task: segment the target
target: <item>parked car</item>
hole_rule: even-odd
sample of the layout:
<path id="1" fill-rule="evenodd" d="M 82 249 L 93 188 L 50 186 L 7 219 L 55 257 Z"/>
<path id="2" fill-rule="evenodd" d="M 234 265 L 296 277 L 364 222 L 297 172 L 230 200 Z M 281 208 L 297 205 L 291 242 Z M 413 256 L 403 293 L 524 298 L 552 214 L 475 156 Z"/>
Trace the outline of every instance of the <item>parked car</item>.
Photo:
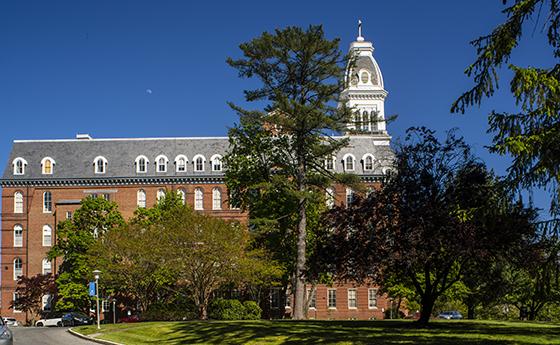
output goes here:
<path id="1" fill-rule="evenodd" d="M 463 318 L 462 314 L 458 311 L 443 311 L 445 312 L 441 312 L 438 316 L 438 318 L 449 320 L 456 320 L 463 319 Z"/>
<path id="2" fill-rule="evenodd" d="M 35 324 L 36 327 L 43 327 L 54 326 L 61 327 L 63 326 L 62 315 L 57 314 L 57 315 L 48 316 L 44 318 L 38 320 Z"/>
<path id="3" fill-rule="evenodd" d="M 4 321 L 4 318 L 0 318 L 0 345 L 13 345 L 13 334 Z"/>
<path id="4" fill-rule="evenodd" d="M 5 324 L 10 327 L 15 327 L 19 326 L 19 322 L 14 318 L 12 317 L 4 317 L 2 318 Z"/>
<path id="5" fill-rule="evenodd" d="M 62 315 L 62 320 L 63 326 L 67 326 L 86 325 L 93 324 L 93 318 L 90 317 L 80 312 L 69 312 Z"/>

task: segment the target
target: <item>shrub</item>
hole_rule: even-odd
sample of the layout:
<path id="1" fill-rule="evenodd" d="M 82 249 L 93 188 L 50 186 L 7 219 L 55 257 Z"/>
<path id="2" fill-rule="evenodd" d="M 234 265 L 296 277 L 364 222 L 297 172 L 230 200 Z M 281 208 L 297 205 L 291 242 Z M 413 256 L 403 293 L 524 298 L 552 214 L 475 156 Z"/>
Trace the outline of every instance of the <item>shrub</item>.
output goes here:
<path id="1" fill-rule="evenodd" d="M 197 315 L 192 309 L 184 306 L 180 306 L 173 304 L 169 304 L 157 303 L 150 306 L 149 309 L 142 314 L 142 320 L 149 321 L 174 321 L 189 320 L 196 319 Z"/>
<path id="2" fill-rule="evenodd" d="M 249 320 L 259 320 L 261 317 L 262 310 L 259 306 L 255 301 L 244 301 L 243 305 L 245 309 L 245 314 L 244 319 Z"/>
<path id="3" fill-rule="evenodd" d="M 260 319 L 262 310 L 257 304 L 256 302 L 248 301 L 242 303 L 238 300 L 232 299 L 224 299 L 218 298 L 211 302 L 209 310 L 209 318 L 217 320 L 256 320 Z"/>

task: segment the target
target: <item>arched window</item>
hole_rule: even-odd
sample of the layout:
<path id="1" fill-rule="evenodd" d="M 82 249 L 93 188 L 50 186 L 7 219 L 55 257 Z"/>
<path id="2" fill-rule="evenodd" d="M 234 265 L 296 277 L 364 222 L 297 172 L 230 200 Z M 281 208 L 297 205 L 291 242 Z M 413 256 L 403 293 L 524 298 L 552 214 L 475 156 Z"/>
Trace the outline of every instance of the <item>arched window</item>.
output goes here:
<path id="1" fill-rule="evenodd" d="M 376 111 L 371 111 L 370 114 L 371 130 L 373 131 L 377 131 L 378 129 L 379 120 L 377 115 Z"/>
<path id="2" fill-rule="evenodd" d="M 141 208 L 145 208 L 146 206 L 146 192 L 142 189 L 141 189 L 137 191 L 137 207 Z"/>
<path id="3" fill-rule="evenodd" d="M 355 159 L 355 157 L 351 154 L 346 154 L 343 158 L 344 170 L 347 171 L 354 171 Z"/>
<path id="4" fill-rule="evenodd" d="M 181 200 L 183 205 L 185 205 L 186 201 L 186 192 L 183 188 L 177 190 L 177 193 Z"/>
<path id="5" fill-rule="evenodd" d="M 46 175 L 53 174 L 53 172 L 55 163 L 54 159 L 53 159 L 49 157 L 46 157 L 41 160 L 42 174 L 48 174 Z"/>
<path id="6" fill-rule="evenodd" d="M 52 193 L 49 191 L 47 191 L 43 193 L 43 213 L 51 213 L 52 211 Z"/>
<path id="7" fill-rule="evenodd" d="M 167 167 L 168 159 L 165 155 L 158 155 L 160 156 L 156 157 L 156 167 L 157 165 L 156 171 L 159 172 L 165 172 L 167 171 Z"/>
<path id="8" fill-rule="evenodd" d="M 212 171 L 222 171 L 222 156 L 217 154 L 215 156 L 214 154 L 211 158 Z"/>
<path id="9" fill-rule="evenodd" d="M 52 228 L 48 225 L 44 225 L 43 228 L 43 233 L 42 240 L 43 246 L 52 246 Z"/>
<path id="10" fill-rule="evenodd" d="M 197 210 L 203 210 L 203 192 L 202 188 L 197 188 L 195 189 L 194 198 L 194 209 Z"/>
<path id="11" fill-rule="evenodd" d="M 354 191 L 350 188 L 346 188 L 346 208 L 349 208 L 352 204 L 354 200 Z"/>
<path id="12" fill-rule="evenodd" d="M 201 155 L 196 155 L 193 159 L 194 167 L 194 171 L 199 172 L 205 171 L 204 170 L 205 157 Z"/>
<path id="13" fill-rule="evenodd" d="M 327 188 L 326 189 L 326 196 L 325 194 L 326 200 L 326 206 L 330 209 L 334 207 L 335 205 L 335 192 L 333 188 L 329 187 Z"/>
<path id="14" fill-rule="evenodd" d="M 107 169 L 108 162 L 106 158 L 101 156 L 99 156 L 94 159 L 94 173 L 97 174 L 105 174 Z"/>
<path id="15" fill-rule="evenodd" d="M 147 168 L 149 161 L 146 156 L 140 155 L 142 156 L 138 156 L 135 161 L 136 167 L 136 172 L 139 173 L 145 173 L 147 172 Z"/>
<path id="16" fill-rule="evenodd" d="M 23 209 L 24 205 L 23 200 L 23 193 L 18 191 L 14 193 L 14 213 L 23 213 Z"/>
<path id="17" fill-rule="evenodd" d="M 212 193 L 212 205 L 213 210 L 221 210 L 222 208 L 222 199 L 221 190 L 218 188 L 213 188 Z"/>
<path id="18" fill-rule="evenodd" d="M 368 111 L 364 111 L 362 115 L 362 131 L 370 131 L 370 122 L 371 124 L 370 117 Z"/>
<path id="19" fill-rule="evenodd" d="M 182 155 L 178 155 L 175 159 L 176 168 L 176 172 L 185 172 L 186 170 L 187 161 L 188 161 L 186 156 Z"/>
<path id="20" fill-rule="evenodd" d="M 374 165 L 374 159 L 373 155 L 369 154 L 365 154 L 362 159 L 363 163 L 363 170 L 366 171 L 373 171 Z"/>
<path id="21" fill-rule="evenodd" d="M 164 198 L 165 196 L 165 189 L 162 188 L 157 190 L 157 194 L 156 197 L 158 202 Z"/>
<path id="22" fill-rule="evenodd" d="M 13 174 L 16 175 L 24 175 L 25 173 L 25 169 L 27 165 L 27 161 L 24 159 L 20 157 L 16 158 L 15 158 L 12 163 L 13 167 Z"/>
<path id="23" fill-rule="evenodd" d="M 47 259 L 49 258 L 44 258 L 42 261 L 42 274 L 44 275 L 53 273 L 52 272 L 52 265 L 50 260 Z"/>
<path id="24" fill-rule="evenodd" d="M 18 280 L 19 277 L 23 275 L 23 268 L 22 259 L 18 257 L 19 258 L 15 258 L 13 262 L 13 278 L 14 280 Z"/>
<path id="25" fill-rule="evenodd" d="M 14 247 L 22 247 L 23 243 L 23 229 L 22 225 L 18 224 L 17 223 L 14 227 L 14 234 L 13 243 Z"/>

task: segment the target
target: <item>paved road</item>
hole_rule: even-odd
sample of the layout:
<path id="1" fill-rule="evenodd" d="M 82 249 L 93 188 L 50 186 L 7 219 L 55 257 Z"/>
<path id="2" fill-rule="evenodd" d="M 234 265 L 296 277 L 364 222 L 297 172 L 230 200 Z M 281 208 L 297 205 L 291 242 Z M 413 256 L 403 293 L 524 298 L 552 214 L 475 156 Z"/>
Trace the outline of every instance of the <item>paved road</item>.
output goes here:
<path id="1" fill-rule="evenodd" d="M 64 327 L 13 327 L 12 329 L 14 336 L 14 345 L 97 345 L 97 343 L 91 342 L 77 337 L 67 332 L 68 328 Z"/>

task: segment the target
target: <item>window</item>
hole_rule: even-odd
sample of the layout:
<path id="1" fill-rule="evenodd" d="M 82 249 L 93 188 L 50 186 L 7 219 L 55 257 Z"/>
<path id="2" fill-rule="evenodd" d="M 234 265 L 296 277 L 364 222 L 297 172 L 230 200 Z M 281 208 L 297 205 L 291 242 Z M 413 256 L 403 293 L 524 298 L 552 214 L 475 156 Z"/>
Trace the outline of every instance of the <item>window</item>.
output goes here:
<path id="1" fill-rule="evenodd" d="M 110 194 L 108 193 L 103 193 L 102 196 L 103 199 L 109 201 L 110 199 Z"/>
<path id="2" fill-rule="evenodd" d="M 165 196 L 165 189 L 158 189 L 157 192 L 156 198 L 158 202 L 164 198 Z"/>
<path id="3" fill-rule="evenodd" d="M 221 210 L 222 208 L 222 203 L 221 190 L 218 188 L 213 188 L 212 193 L 212 205 L 213 210 Z"/>
<path id="4" fill-rule="evenodd" d="M 52 230 L 50 226 L 48 225 L 44 225 L 43 228 L 43 236 L 42 238 L 43 246 L 52 246 Z"/>
<path id="5" fill-rule="evenodd" d="M 138 156 L 135 161 L 136 167 L 136 172 L 139 173 L 146 173 L 147 171 L 147 167 L 149 162 L 146 156 Z"/>
<path id="6" fill-rule="evenodd" d="M 194 209 L 197 210 L 203 210 L 203 192 L 202 188 L 196 188 L 195 191 L 195 202 Z"/>
<path id="7" fill-rule="evenodd" d="M 325 194 L 326 200 L 326 206 L 330 209 L 334 207 L 335 205 L 335 194 L 334 189 L 329 187 L 329 188 L 326 189 L 326 196 Z"/>
<path id="8" fill-rule="evenodd" d="M 363 158 L 363 162 L 364 166 L 363 167 L 364 171 L 371 171 L 373 170 L 373 166 L 374 158 L 371 154 L 365 154 Z"/>
<path id="9" fill-rule="evenodd" d="M 271 308 L 274 309 L 278 309 L 280 306 L 280 288 L 274 287 L 275 288 L 271 288 Z"/>
<path id="10" fill-rule="evenodd" d="M 357 308 L 357 290 L 352 288 L 353 289 L 348 289 L 348 308 L 353 309 Z"/>
<path id="11" fill-rule="evenodd" d="M 14 247 L 22 247 L 23 241 L 23 229 L 22 225 L 18 224 L 17 223 L 14 227 L 14 239 L 13 237 L 14 244 L 13 242 Z"/>
<path id="12" fill-rule="evenodd" d="M 144 190 L 142 189 L 141 189 L 137 191 L 137 207 L 141 208 L 145 208 L 146 206 L 146 194 Z"/>
<path id="13" fill-rule="evenodd" d="M 199 172 L 204 171 L 204 164 L 205 160 L 204 156 L 200 155 L 198 155 L 193 158 L 194 164 L 194 171 L 195 171 Z"/>
<path id="14" fill-rule="evenodd" d="M 336 308 L 336 289 L 328 289 L 327 292 L 327 304 L 328 308 Z"/>
<path id="15" fill-rule="evenodd" d="M 366 111 L 364 111 L 362 117 L 362 130 L 365 131 L 370 131 L 370 124 L 371 122 L 369 113 Z"/>
<path id="16" fill-rule="evenodd" d="M 27 161 L 22 158 L 18 157 L 19 158 L 14 159 L 12 163 L 13 167 L 13 174 L 16 175 L 24 175 L 25 173 L 25 168 L 27 165 Z"/>
<path id="17" fill-rule="evenodd" d="M 157 172 L 166 172 L 167 170 L 167 166 L 168 160 L 166 156 L 162 155 L 161 155 L 157 157 L 156 158 Z"/>
<path id="18" fill-rule="evenodd" d="M 368 290 L 368 307 L 373 309 L 377 307 L 377 289 L 371 288 L 369 289 Z"/>
<path id="19" fill-rule="evenodd" d="M 222 171 L 222 164 L 221 159 L 222 161 L 222 156 L 220 155 L 215 155 L 211 157 L 212 167 L 212 171 Z"/>
<path id="20" fill-rule="evenodd" d="M 330 171 L 334 170 L 335 166 L 335 161 L 336 157 L 334 155 L 331 159 L 327 158 L 325 160 L 325 169 Z"/>
<path id="21" fill-rule="evenodd" d="M 350 154 L 346 154 L 343 159 L 344 163 L 344 167 L 345 171 L 352 171 L 354 170 L 354 166 L 355 158 L 354 156 Z"/>
<path id="22" fill-rule="evenodd" d="M 180 155 L 175 158 L 176 170 L 178 172 L 185 172 L 186 170 L 187 161 L 187 157 L 183 155 Z"/>
<path id="23" fill-rule="evenodd" d="M 307 292 L 308 304 L 310 309 L 316 309 L 316 290 L 314 289 L 308 289 Z"/>
<path id="24" fill-rule="evenodd" d="M 44 275 L 53 273 L 52 272 L 52 266 L 51 261 L 46 258 L 42 260 L 42 274 Z"/>
<path id="25" fill-rule="evenodd" d="M 346 188 L 346 206 L 347 208 L 351 206 L 354 200 L 354 193 L 352 189 L 350 188 Z"/>
<path id="26" fill-rule="evenodd" d="M 177 193 L 181 200 L 183 205 L 185 205 L 186 201 L 186 191 L 183 189 L 179 189 L 178 188 Z"/>
<path id="27" fill-rule="evenodd" d="M 108 164 L 107 159 L 101 156 L 99 156 L 94 159 L 94 170 L 95 174 L 104 174 L 106 173 L 107 165 Z"/>
<path id="28" fill-rule="evenodd" d="M 48 157 L 44 157 L 41 162 L 42 170 L 42 174 L 51 174 L 53 173 L 53 169 L 55 162 L 52 158 Z"/>
<path id="29" fill-rule="evenodd" d="M 47 311 L 51 310 L 51 306 L 52 298 L 50 294 L 46 294 L 42 296 L 42 310 Z"/>
<path id="30" fill-rule="evenodd" d="M 13 278 L 14 280 L 18 280 L 19 277 L 23 275 L 23 266 L 21 258 L 15 258 L 13 262 Z"/>
<path id="31" fill-rule="evenodd" d="M 66 211 L 66 219 L 68 219 L 68 220 L 72 219 L 72 212 L 70 211 Z"/>
<path id="32" fill-rule="evenodd" d="M 43 213 L 51 213 L 52 211 L 52 193 L 49 191 L 47 191 L 43 193 Z"/>
<path id="33" fill-rule="evenodd" d="M 19 191 L 14 193 L 14 213 L 23 213 L 23 194 Z"/>
<path id="34" fill-rule="evenodd" d="M 18 293 L 14 292 L 13 295 L 13 312 L 15 313 L 19 313 L 22 311 L 18 309 L 17 308 L 19 297 Z"/>

